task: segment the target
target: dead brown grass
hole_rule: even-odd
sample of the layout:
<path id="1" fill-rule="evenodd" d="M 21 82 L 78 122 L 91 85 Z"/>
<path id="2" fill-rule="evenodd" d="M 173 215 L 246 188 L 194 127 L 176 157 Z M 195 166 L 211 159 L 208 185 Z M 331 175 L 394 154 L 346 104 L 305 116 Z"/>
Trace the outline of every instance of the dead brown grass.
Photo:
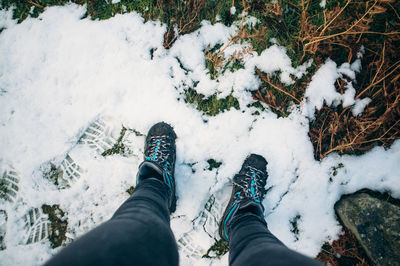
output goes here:
<path id="1" fill-rule="evenodd" d="M 179 8 L 175 8 L 175 1 L 171 0 L 157 0 L 157 9 L 170 11 L 173 10 L 173 14 L 169 14 L 168 29 L 164 36 L 164 47 L 169 49 L 175 41 L 179 35 L 182 35 L 193 31 L 201 23 L 200 14 L 201 10 L 205 8 L 207 0 L 188 0 Z M 177 29 L 177 33 L 175 33 L 175 29 Z"/>
<path id="2" fill-rule="evenodd" d="M 336 61 L 352 63 L 356 60 L 362 46 L 365 50 L 362 62 L 362 70 L 353 84 L 356 90 L 356 99 L 368 97 L 372 100 L 360 116 L 353 116 L 350 108 L 324 106 L 321 110 L 316 112 L 315 120 L 310 123 L 309 135 L 314 147 L 316 159 L 321 159 L 332 152 L 361 154 L 377 145 L 389 147 L 396 139 L 400 138 L 400 23 L 400 2 L 392 0 L 345 1 L 332 8 L 323 10 L 323 22 L 318 25 L 310 12 L 311 0 L 299 1 L 298 7 L 301 15 L 298 42 L 295 46 L 302 55 L 300 62 L 312 57 L 317 68 L 329 57 Z M 262 88 L 253 94 L 254 98 L 267 104 L 274 110 L 284 114 L 291 101 L 297 105 L 302 100 L 308 80 L 299 82 L 290 88 L 257 69 L 257 74 L 263 82 Z M 337 92 L 343 93 L 346 89 L 346 85 L 351 81 L 347 76 L 336 81 Z M 269 13 L 278 17 L 282 14 L 278 3 L 268 7 Z"/>
<path id="3" fill-rule="evenodd" d="M 212 70 L 211 76 L 213 77 L 217 74 L 218 70 L 220 70 L 227 64 L 232 61 L 238 60 L 239 62 L 243 62 L 244 56 L 248 54 L 252 55 L 256 51 L 251 47 L 247 47 L 240 50 L 236 51 L 228 58 L 225 57 L 224 51 L 231 45 L 242 41 L 248 39 L 258 40 L 266 38 L 264 27 L 259 30 L 255 29 L 255 33 L 250 33 L 244 26 L 244 22 L 245 18 L 244 14 L 249 11 L 249 6 L 246 5 L 246 1 L 242 0 L 243 11 L 241 20 L 237 34 L 231 37 L 230 41 L 222 47 L 216 51 L 210 51 L 210 46 L 204 51 L 206 59 L 212 66 L 211 68 Z M 234 0 L 232 2 L 232 6 L 234 6 Z"/>
<path id="4" fill-rule="evenodd" d="M 365 47 L 364 63 L 361 77 L 355 85 L 357 93 L 355 99 L 360 99 L 368 96 L 372 101 L 360 116 L 353 116 L 349 107 L 345 108 L 332 108 L 326 106 L 316 113 L 316 120 L 311 123 L 309 135 L 314 145 L 316 158 L 321 159 L 332 152 L 347 153 L 361 153 L 370 149 L 377 145 L 389 147 L 396 139 L 400 138 L 400 54 L 398 48 L 400 44 L 400 33 L 396 31 L 385 31 L 378 34 L 370 31 L 370 25 L 374 20 L 374 15 L 383 14 L 390 8 L 395 11 L 391 0 L 383 1 L 366 1 L 365 6 L 365 13 L 360 15 L 352 22 L 345 19 L 349 26 L 346 30 L 340 31 L 341 35 L 337 34 L 325 34 L 325 29 L 331 25 L 338 28 L 340 14 L 346 6 L 327 16 L 332 17 L 321 30 L 316 31 L 320 34 L 308 34 L 305 50 L 315 54 L 320 48 L 330 46 L 332 51 L 334 44 L 343 47 L 348 47 L 348 62 L 352 61 L 356 54 L 354 50 L 362 45 Z M 336 87 L 339 92 L 343 93 L 347 82 L 344 78 L 337 80 Z M 399 26 L 400 19 L 397 13 L 395 18 Z M 376 37 L 383 34 L 383 38 Z"/>
<path id="5" fill-rule="evenodd" d="M 263 83 L 262 87 L 253 93 L 253 99 L 260 101 L 266 104 L 270 107 L 277 113 L 282 116 L 287 116 L 287 110 L 291 102 L 296 104 L 300 104 L 302 100 L 304 94 L 304 90 L 305 86 L 300 83 L 302 82 L 296 81 L 293 87 L 299 88 L 296 90 L 289 90 L 281 83 L 276 79 L 272 79 L 270 74 L 264 73 L 257 68 L 256 69 L 256 74 L 259 76 Z M 262 88 L 264 91 L 260 92 Z"/>
<path id="6" fill-rule="evenodd" d="M 340 237 L 336 240 L 331 243 L 333 244 L 325 243 L 323 246 L 320 253 L 318 254 L 317 259 L 321 262 L 334 266 L 345 265 L 350 265 L 367 266 L 371 264 L 369 264 L 367 256 L 358 243 L 356 238 L 349 230 L 345 229 Z"/>
<path id="7" fill-rule="evenodd" d="M 353 85 L 356 90 L 356 99 L 368 97 L 372 100 L 360 116 L 353 116 L 350 108 L 325 106 L 315 114 L 315 120 L 310 123 L 309 135 L 314 147 L 315 159 L 321 159 L 333 152 L 356 154 L 360 154 L 378 145 L 389 147 L 396 139 L 400 138 L 400 23 L 400 1 L 390 0 L 369 0 L 365 1 L 345 0 L 338 1 L 336 5 L 320 11 L 311 0 L 297 1 L 293 0 L 288 3 L 299 15 L 298 32 L 293 41 L 292 52 L 298 55 L 297 63 L 302 63 L 310 58 L 314 58 L 314 70 L 318 68 L 328 57 L 340 64 L 344 62 L 353 63 L 363 46 L 365 51 L 362 61 L 362 70 Z M 217 49 L 209 47 L 204 52 L 212 79 L 231 62 L 243 63 L 247 54 L 252 54 L 266 44 L 272 29 L 278 29 L 286 11 L 282 6 L 284 2 L 280 0 L 274 3 L 260 1 L 240 0 L 243 12 L 253 12 L 258 9 L 258 13 L 265 17 L 265 25 L 250 30 L 243 26 L 244 15 L 238 31 L 227 44 Z M 253 95 L 254 99 L 265 103 L 281 116 L 287 116 L 290 104 L 301 104 L 310 78 L 295 80 L 295 84 L 286 87 L 277 77 L 264 73 L 257 69 L 256 73 L 262 81 L 262 86 Z M 169 48 L 179 35 L 193 31 L 200 24 L 200 15 L 207 6 L 208 0 L 188 0 L 173 11 L 174 0 L 157 0 L 158 9 L 165 9 L 165 15 L 169 20 L 169 28 L 165 35 L 164 47 Z M 225 51 L 231 44 L 248 41 L 254 46 L 239 50 L 226 58 Z M 337 91 L 343 94 L 350 79 L 344 76 L 336 82 Z M 254 47 L 258 43 L 262 43 L 261 47 Z M 236 3 L 232 0 L 232 7 Z"/>
<path id="8" fill-rule="evenodd" d="M 307 11 L 311 0 L 302 2 L 301 22 L 300 20 L 301 29 L 299 39 L 303 48 L 303 57 L 307 54 L 316 54 L 319 52 L 330 55 L 334 49 L 343 48 L 348 50 L 348 63 L 355 57 L 354 49 L 358 49 L 362 36 L 368 34 L 391 36 L 400 34 L 399 30 L 385 32 L 371 31 L 370 28 L 375 16 L 386 12 L 389 7 L 393 7 L 394 0 L 373 0 L 362 2 L 356 2 L 351 0 L 347 0 L 344 6 L 340 8 L 339 3 L 334 9 L 323 11 L 324 21 L 322 25 L 317 26 L 312 23 Z M 354 14 L 347 12 L 350 9 L 355 10 Z"/>

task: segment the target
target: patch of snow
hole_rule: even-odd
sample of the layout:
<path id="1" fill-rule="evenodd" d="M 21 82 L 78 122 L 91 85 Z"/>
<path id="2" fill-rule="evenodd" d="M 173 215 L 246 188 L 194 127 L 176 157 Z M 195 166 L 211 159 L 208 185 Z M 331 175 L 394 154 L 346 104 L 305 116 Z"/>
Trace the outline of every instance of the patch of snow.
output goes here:
<path id="1" fill-rule="evenodd" d="M 339 74 L 344 75 L 348 77 L 352 80 L 356 79 L 355 78 L 355 72 L 351 69 L 351 65 L 348 63 L 343 63 L 338 69 L 338 73 L 341 73 Z"/>
<path id="2" fill-rule="evenodd" d="M 326 6 L 326 0 L 321 0 L 320 4 L 319 4 L 321 8 L 325 8 Z"/>
<path id="3" fill-rule="evenodd" d="M 361 60 L 365 52 L 365 50 L 364 46 L 361 46 L 359 52 L 357 54 L 357 59 L 351 64 L 351 68 L 354 72 L 358 73 L 360 72 L 362 67 L 361 62 Z"/>
<path id="4" fill-rule="evenodd" d="M 343 95 L 341 96 L 342 106 L 345 108 L 352 105 L 355 101 L 354 100 L 356 92 L 352 84 L 353 83 L 347 83 L 345 86 L 346 89 Z"/>
<path id="5" fill-rule="evenodd" d="M 367 103 L 366 101 L 362 101 L 363 105 L 355 100 L 356 92 L 353 86 L 353 82 L 355 82 L 356 72 L 361 71 L 361 64 L 360 57 L 352 63 L 354 64 L 344 63 L 338 67 L 337 67 L 336 63 L 329 59 L 318 70 L 312 78 L 312 80 L 306 90 L 305 96 L 306 96 L 302 106 L 303 114 L 312 119 L 314 118 L 314 113 L 315 109 L 320 110 L 324 103 L 328 106 L 333 106 L 335 107 L 341 104 L 344 108 L 356 104 L 355 110 L 362 112 L 363 109 Z M 343 94 L 339 93 L 334 86 L 336 81 L 339 78 L 346 81 L 345 90 Z M 359 112 L 353 112 L 354 114 Z"/>
<path id="6" fill-rule="evenodd" d="M 236 7 L 234 6 L 232 6 L 230 10 L 230 14 L 233 15 L 236 13 Z"/>
<path id="7" fill-rule="evenodd" d="M 355 116 L 357 116 L 361 114 L 364 110 L 367 105 L 371 102 L 371 99 L 367 97 L 362 99 L 357 99 L 355 102 L 354 106 L 352 108 L 352 114 Z"/>
<path id="8" fill-rule="evenodd" d="M 305 97 L 306 98 L 304 106 L 306 112 L 305 114 L 313 119 L 315 109 L 319 110 L 323 107 L 324 100 L 328 106 L 333 104 L 332 103 L 336 100 L 342 96 L 337 92 L 334 84 L 336 80 L 339 76 L 336 63 L 330 60 L 327 60 L 324 65 L 322 65 L 314 75 L 306 90 Z"/>
<path id="9" fill-rule="evenodd" d="M 362 58 L 362 57 L 365 53 L 365 47 L 362 45 L 360 48 L 360 50 L 357 54 L 357 58 Z"/>
<path id="10" fill-rule="evenodd" d="M 361 60 L 360 59 L 356 59 L 351 65 L 350 67 L 352 71 L 359 73 L 360 72 L 362 67 L 361 62 Z"/>
<path id="11" fill-rule="evenodd" d="M 17 22 L 17 20 L 13 20 L 12 17 L 12 9 L 13 11 L 12 7 L 10 10 L 0 10 L 0 29 L 6 29 L 16 24 Z"/>
<path id="12" fill-rule="evenodd" d="M 253 27 L 257 25 L 259 22 L 260 24 L 260 20 L 253 16 L 247 15 L 244 20 L 243 25 L 244 26 L 249 25 L 247 26 Z"/>

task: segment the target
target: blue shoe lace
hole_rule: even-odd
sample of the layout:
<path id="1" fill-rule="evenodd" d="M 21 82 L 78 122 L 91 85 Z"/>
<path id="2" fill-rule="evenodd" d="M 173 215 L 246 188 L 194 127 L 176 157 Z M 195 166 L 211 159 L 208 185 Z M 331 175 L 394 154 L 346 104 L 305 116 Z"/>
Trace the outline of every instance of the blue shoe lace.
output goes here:
<path id="1" fill-rule="evenodd" d="M 172 163 L 174 150 L 173 145 L 173 140 L 168 136 L 162 135 L 160 136 L 153 136 L 149 138 L 147 150 L 148 153 L 145 158 L 147 162 L 148 161 L 155 163 L 165 171 L 166 178 L 167 184 L 170 188 L 170 193 L 172 193 L 172 179 L 171 181 L 172 175 Z"/>
<path id="2" fill-rule="evenodd" d="M 171 155 L 171 151 L 173 151 L 173 143 L 169 137 L 167 136 L 154 136 L 149 138 L 148 149 L 149 153 L 146 156 L 146 160 L 158 163 L 162 165 L 167 161 L 169 160 Z"/>
<path id="3" fill-rule="evenodd" d="M 234 186 L 238 186 L 239 190 L 235 195 L 237 195 L 235 201 L 239 201 L 245 199 L 250 199 L 258 203 L 259 203 L 263 200 L 266 193 L 265 187 L 266 183 L 265 173 L 251 166 L 247 166 L 243 174 L 238 174 L 239 178 L 235 178 L 233 182 Z M 235 179 L 239 179 L 236 183 Z"/>

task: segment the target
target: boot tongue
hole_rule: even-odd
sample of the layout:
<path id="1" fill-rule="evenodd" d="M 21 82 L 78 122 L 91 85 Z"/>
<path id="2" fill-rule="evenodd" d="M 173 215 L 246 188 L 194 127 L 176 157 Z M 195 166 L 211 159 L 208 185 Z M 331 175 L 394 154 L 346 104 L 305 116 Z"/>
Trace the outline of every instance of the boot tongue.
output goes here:
<path id="1" fill-rule="evenodd" d="M 240 205 L 239 210 L 238 208 L 238 213 L 251 212 L 257 215 L 262 216 L 263 216 L 264 210 L 262 204 L 255 202 L 254 201 L 249 199 L 250 200 L 243 201 Z"/>
<path id="2" fill-rule="evenodd" d="M 159 166 L 152 162 L 146 161 L 144 161 L 140 166 L 139 168 L 138 175 L 140 179 L 145 179 L 150 177 L 154 177 L 161 180 L 162 181 L 163 179 L 162 170 Z"/>

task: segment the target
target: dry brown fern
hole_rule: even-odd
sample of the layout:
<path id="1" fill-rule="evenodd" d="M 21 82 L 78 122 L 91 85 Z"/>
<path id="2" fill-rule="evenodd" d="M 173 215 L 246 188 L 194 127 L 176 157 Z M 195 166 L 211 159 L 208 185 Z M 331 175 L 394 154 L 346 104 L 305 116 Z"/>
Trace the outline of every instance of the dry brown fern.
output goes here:
<path id="1" fill-rule="evenodd" d="M 181 10 L 175 10 L 175 14 L 169 19 L 168 28 L 167 32 L 164 36 L 164 48 L 170 48 L 175 41 L 179 35 L 182 35 L 193 31 L 200 23 L 200 11 L 205 8 L 207 0 L 187 0 L 184 4 Z M 166 0 L 157 0 L 157 5 L 159 9 L 165 9 L 166 5 L 170 7 L 170 9 L 174 10 L 175 1 L 170 0 L 169 2 Z M 175 26 L 178 29 L 176 34 L 174 30 Z"/>
<path id="2" fill-rule="evenodd" d="M 375 15 L 384 13 L 394 0 L 373 0 L 362 2 L 357 2 L 348 0 L 343 7 L 337 6 L 331 10 L 324 10 L 324 23 L 318 27 L 312 24 L 307 12 L 310 0 L 302 6 L 301 31 L 298 39 L 302 43 L 303 51 L 303 57 L 307 54 L 316 54 L 317 51 L 321 51 L 320 46 L 328 47 L 327 52 L 331 51 L 333 46 L 340 46 L 349 50 L 349 54 L 348 63 L 352 60 L 353 55 L 351 45 L 355 43 L 359 43 L 364 34 L 374 34 L 390 36 L 391 35 L 399 35 L 400 31 L 380 32 L 370 31 L 370 25 L 374 20 Z M 355 17 L 349 17 L 344 11 L 350 8 L 358 10 L 364 9 L 366 11 L 359 13 L 355 13 Z"/>
<path id="3" fill-rule="evenodd" d="M 356 237 L 350 232 L 345 228 L 340 237 L 336 240 L 331 243 L 333 244 L 325 243 L 323 246 L 320 253 L 317 256 L 317 260 L 324 263 L 328 265 L 336 266 L 341 265 L 352 265 L 367 266 L 371 264 L 369 264 L 367 256 L 358 243 Z"/>

